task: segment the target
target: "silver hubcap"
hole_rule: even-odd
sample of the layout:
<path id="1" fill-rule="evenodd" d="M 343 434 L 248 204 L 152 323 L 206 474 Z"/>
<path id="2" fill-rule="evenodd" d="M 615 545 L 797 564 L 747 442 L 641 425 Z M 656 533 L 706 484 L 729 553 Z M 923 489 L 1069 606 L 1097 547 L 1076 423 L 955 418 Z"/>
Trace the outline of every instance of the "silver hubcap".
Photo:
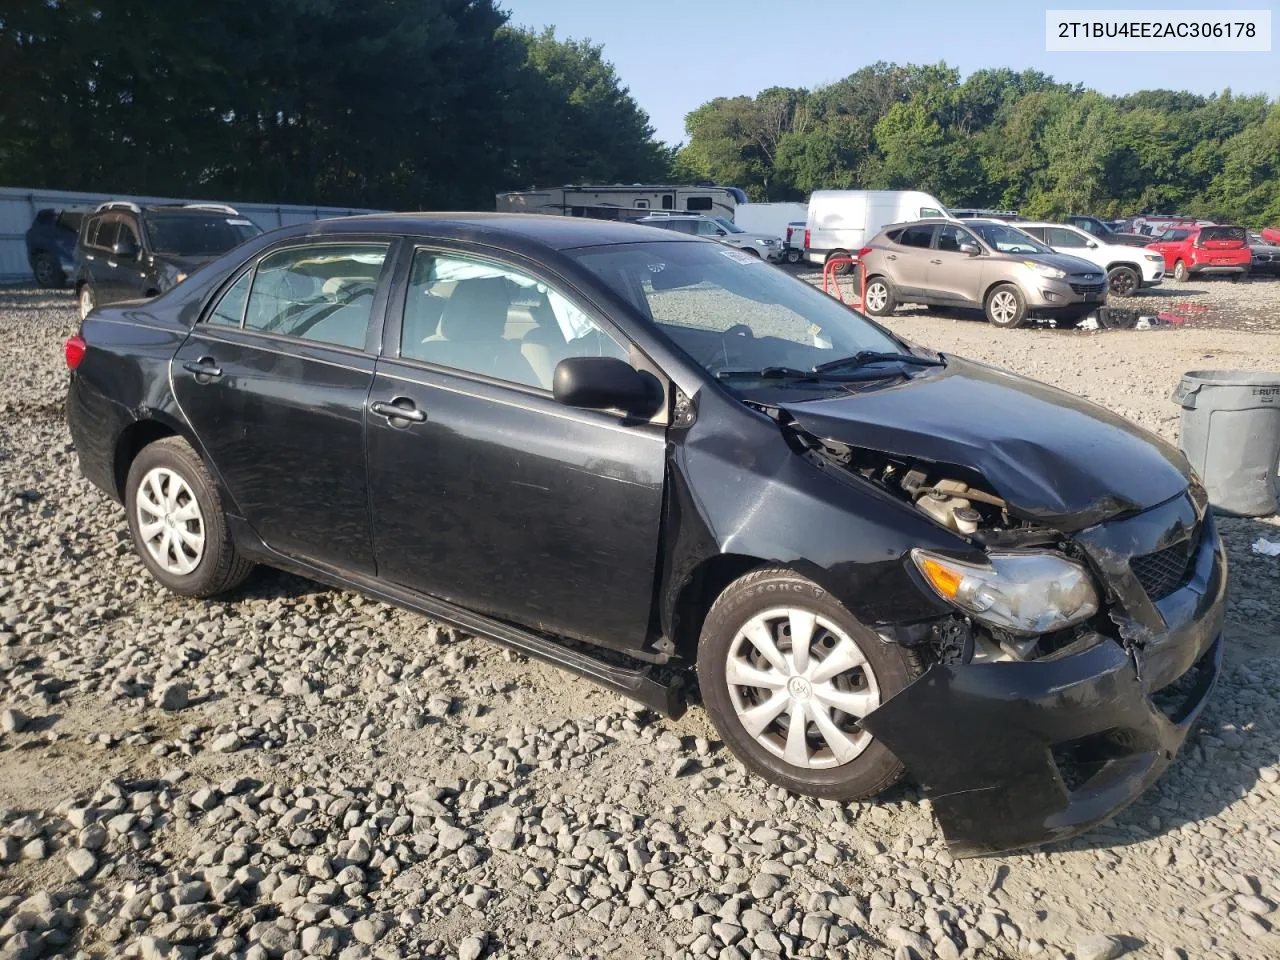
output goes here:
<path id="1" fill-rule="evenodd" d="M 805 769 L 829 769 L 852 761 L 864 751 L 873 738 L 857 722 L 880 705 L 880 693 L 876 677 L 860 648 L 838 625 L 800 608 L 777 608 L 763 612 L 746 622 L 731 643 L 726 662 L 726 679 L 737 718 L 757 743 L 790 765 Z"/>
<path id="2" fill-rule="evenodd" d="M 202 559 L 205 540 L 205 531 L 202 514 L 193 492 L 185 480 L 171 469 L 157 466 L 144 475 L 138 489 L 136 499 L 137 520 L 140 536 L 150 556 L 166 572 L 177 575 L 187 575 L 195 569 Z"/>
<path id="3" fill-rule="evenodd" d="M 881 283 L 876 282 L 868 286 L 865 296 L 868 309 L 874 312 L 878 312 L 883 310 L 887 302 L 888 292 L 885 286 Z"/>
<path id="4" fill-rule="evenodd" d="M 87 286 L 81 290 L 80 299 L 80 311 L 82 319 L 86 318 L 93 308 L 93 298 L 91 290 Z"/>
<path id="5" fill-rule="evenodd" d="M 1012 321 L 1017 312 L 1017 298 L 1009 291 L 1000 291 L 993 295 L 991 302 L 991 312 L 994 319 L 1000 323 L 1007 323 Z"/>

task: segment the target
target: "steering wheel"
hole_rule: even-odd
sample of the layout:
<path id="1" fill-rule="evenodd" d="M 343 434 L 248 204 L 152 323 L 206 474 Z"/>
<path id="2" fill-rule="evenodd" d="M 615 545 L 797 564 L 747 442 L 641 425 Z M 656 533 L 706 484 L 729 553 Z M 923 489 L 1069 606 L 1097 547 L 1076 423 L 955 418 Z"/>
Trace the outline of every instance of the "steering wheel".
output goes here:
<path id="1" fill-rule="evenodd" d="M 725 330 L 723 335 L 728 336 L 733 335 L 744 336 L 750 339 L 755 339 L 754 332 L 751 327 L 744 323 L 737 323 Z"/>
<path id="2" fill-rule="evenodd" d="M 720 346 L 708 357 L 703 361 L 703 365 L 713 373 L 719 370 L 734 366 L 738 359 L 736 346 L 729 338 L 735 338 L 737 342 L 746 341 L 753 341 L 755 338 L 753 330 L 745 323 L 737 323 L 726 329 L 721 335 Z"/>

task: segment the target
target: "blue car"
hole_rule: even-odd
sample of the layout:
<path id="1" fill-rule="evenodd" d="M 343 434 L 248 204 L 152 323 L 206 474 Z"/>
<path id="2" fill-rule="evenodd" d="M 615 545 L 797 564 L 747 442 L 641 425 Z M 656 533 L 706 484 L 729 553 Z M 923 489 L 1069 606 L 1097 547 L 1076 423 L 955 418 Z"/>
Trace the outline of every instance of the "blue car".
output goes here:
<path id="1" fill-rule="evenodd" d="M 39 210 L 25 237 L 28 261 L 38 284 L 45 288 L 63 288 L 72 270 L 77 239 L 81 224 L 89 208 L 70 207 L 61 209 L 49 208 Z"/>

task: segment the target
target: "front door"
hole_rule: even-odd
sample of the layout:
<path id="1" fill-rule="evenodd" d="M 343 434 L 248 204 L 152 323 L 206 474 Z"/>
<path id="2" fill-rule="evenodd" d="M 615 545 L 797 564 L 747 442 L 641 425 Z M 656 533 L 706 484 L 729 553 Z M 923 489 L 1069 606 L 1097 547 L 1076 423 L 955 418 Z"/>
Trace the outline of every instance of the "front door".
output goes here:
<path id="1" fill-rule="evenodd" d="M 373 574 L 374 568 L 364 450 L 364 413 L 376 359 L 366 347 L 373 304 L 386 295 L 379 282 L 390 244 L 329 239 L 270 251 L 233 280 L 180 348 L 172 363 L 173 392 L 205 452 L 206 459 L 234 500 L 233 508 L 272 549 L 337 570 Z"/>
<path id="2" fill-rule="evenodd" d="M 966 229 L 956 224 L 938 226 L 935 247 L 931 252 L 926 283 L 933 295 L 941 299 L 964 304 L 982 304 L 982 290 L 983 257 L 980 253 L 975 256 L 961 250 L 962 245 L 970 244 L 982 250 L 977 238 Z"/>
<path id="3" fill-rule="evenodd" d="M 370 396 L 368 423 L 369 473 L 379 576 L 479 612 L 548 633 L 593 640 L 620 648 L 638 647 L 646 637 L 654 586 L 665 467 L 665 427 L 659 422 L 630 422 L 613 413 L 566 408 L 551 397 L 551 375 L 560 359 L 586 355 L 632 356 L 620 337 L 599 315 L 581 308 L 530 268 L 493 257 L 422 248 L 415 251 L 401 303 L 389 310 L 385 343 Z"/>

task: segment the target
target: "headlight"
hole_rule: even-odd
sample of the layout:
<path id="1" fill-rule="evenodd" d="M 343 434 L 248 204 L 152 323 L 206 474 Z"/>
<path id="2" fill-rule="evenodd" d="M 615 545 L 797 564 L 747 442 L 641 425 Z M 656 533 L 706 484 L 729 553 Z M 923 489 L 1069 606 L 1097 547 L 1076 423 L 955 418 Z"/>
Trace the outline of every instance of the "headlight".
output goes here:
<path id="1" fill-rule="evenodd" d="M 916 549 L 912 551 L 912 559 L 931 587 L 945 600 L 987 625 L 1021 635 L 1037 635 L 1062 628 L 1085 619 L 1097 612 L 1098 599 L 1089 575 L 1083 567 L 1056 554 L 1042 553 L 1016 553 L 990 554 L 988 565 L 969 564 Z"/>
<path id="2" fill-rule="evenodd" d="M 1063 279 L 1066 275 L 1065 271 L 1034 261 L 1026 260 L 1022 263 L 1039 275 L 1043 277 L 1054 279 Z"/>
<path id="3" fill-rule="evenodd" d="M 754 241 L 758 244 L 765 246 L 772 246 L 776 245 L 776 241 L 769 239 L 757 239 Z"/>
<path id="4" fill-rule="evenodd" d="M 1150 262 L 1159 263 L 1163 262 L 1163 256 L 1159 254 L 1145 254 L 1144 258 Z"/>

